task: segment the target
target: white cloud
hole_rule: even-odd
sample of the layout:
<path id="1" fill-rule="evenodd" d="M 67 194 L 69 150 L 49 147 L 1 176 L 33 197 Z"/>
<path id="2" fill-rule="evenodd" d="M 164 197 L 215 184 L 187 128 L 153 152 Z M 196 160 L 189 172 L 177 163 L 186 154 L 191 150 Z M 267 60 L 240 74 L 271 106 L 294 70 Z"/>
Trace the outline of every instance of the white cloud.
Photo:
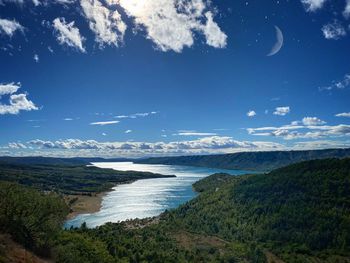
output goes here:
<path id="1" fill-rule="evenodd" d="M 120 122 L 118 121 L 106 121 L 102 122 L 93 122 L 89 124 L 92 125 L 96 125 L 103 126 L 108 125 L 117 124 Z"/>
<path id="2" fill-rule="evenodd" d="M 160 112 L 154 111 L 150 111 L 152 112 L 146 112 L 136 113 L 128 115 L 120 115 L 114 116 L 114 118 L 119 119 L 128 119 L 126 118 L 135 119 L 141 117 L 146 117 L 158 114 Z"/>
<path id="3" fill-rule="evenodd" d="M 36 63 L 40 62 L 39 61 L 39 58 L 38 54 L 35 54 L 33 58 Z"/>
<path id="4" fill-rule="evenodd" d="M 350 85 L 350 74 L 346 74 L 342 80 L 338 81 L 333 81 L 331 85 L 323 87 L 319 87 L 319 89 L 320 91 L 327 90 L 329 91 L 335 89 L 344 89 Z"/>
<path id="5" fill-rule="evenodd" d="M 27 147 L 25 144 L 17 142 L 11 142 L 13 143 L 9 143 L 8 146 L 10 149 L 26 149 Z"/>
<path id="6" fill-rule="evenodd" d="M 247 112 L 247 116 L 249 117 L 253 117 L 257 115 L 255 111 L 253 110 L 251 110 Z"/>
<path id="7" fill-rule="evenodd" d="M 316 125 L 322 125 L 326 123 L 326 122 L 323 121 L 316 117 L 304 117 L 302 121 L 303 124 L 307 126 Z"/>
<path id="8" fill-rule="evenodd" d="M 273 113 L 275 115 L 284 116 L 288 114 L 289 112 L 290 114 L 290 107 L 288 106 L 284 106 L 286 107 L 277 107 Z"/>
<path id="9" fill-rule="evenodd" d="M 186 141 L 175 141 L 167 143 L 163 142 L 156 142 L 152 143 L 144 142 L 100 142 L 93 140 L 88 140 L 70 139 L 54 141 L 34 140 L 27 142 L 28 147 L 32 147 L 32 152 L 37 149 L 54 151 L 58 152 L 62 150 L 66 156 L 70 152 L 74 154 L 83 156 L 88 154 L 94 156 L 136 156 L 159 155 L 170 155 L 193 154 L 216 153 L 222 153 L 242 151 L 247 151 L 274 150 L 283 149 L 284 145 L 276 143 L 259 141 L 254 142 L 244 141 L 237 141 L 230 137 L 212 136 L 194 140 Z"/>
<path id="10" fill-rule="evenodd" d="M 19 88 L 20 90 L 21 85 L 20 83 L 16 83 L 12 82 L 13 83 L 3 84 L 0 83 L 0 98 L 2 95 L 6 95 L 16 93 Z"/>
<path id="11" fill-rule="evenodd" d="M 10 95 L 9 98 L 9 102 L 8 104 L 4 104 L 0 103 L 0 115 L 11 114 L 17 114 L 21 111 L 27 111 L 38 110 L 38 107 L 31 101 L 27 99 L 27 94 L 14 94 L 17 92 L 20 87 L 20 83 L 14 84 L 15 83 L 11 83 L 7 84 L 0 84 L 0 97 L 4 95 Z"/>
<path id="12" fill-rule="evenodd" d="M 194 43 L 194 32 L 202 33 L 205 37 L 207 44 L 216 48 L 222 48 L 226 46 L 227 36 L 222 32 L 217 23 L 213 21 L 213 13 L 208 10 L 207 2 L 200 0 L 146 0 L 142 1 L 136 0 L 107 0 L 111 4 L 119 4 L 125 11 L 129 17 L 133 18 L 136 25 L 136 29 L 144 28 L 147 34 L 147 38 L 153 41 L 158 49 L 162 51 L 167 51 L 172 50 L 176 52 L 181 52 L 184 47 L 191 47 Z"/>
<path id="13" fill-rule="evenodd" d="M 9 36 L 10 37 L 12 37 L 16 31 L 24 32 L 24 27 L 15 20 L 1 19 L 0 17 L 0 33 L 3 33 Z"/>
<path id="14" fill-rule="evenodd" d="M 340 148 L 349 148 L 350 146 L 350 141 L 342 141 L 322 140 L 316 140 L 318 141 L 314 141 L 298 142 L 296 143 L 293 148 L 297 150 L 302 150 L 317 149 L 321 149 Z"/>
<path id="15" fill-rule="evenodd" d="M 76 48 L 83 52 L 85 52 L 85 48 L 83 47 L 83 43 L 85 39 L 85 38 L 81 36 L 79 29 L 74 26 L 75 22 L 73 21 L 69 23 L 65 22 L 65 18 L 57 18 L 53 20 L 53 26 L 55 29 L 57 34 L 57 38 L 58 42 L 62 45 L 65 44 L 71 47 L 72 47 Z"/>
<path id="16" fill-rule="evenodd" d="M 317 118 L 313 118 L 307 117 L 302 120 L 303 125 L 286 125 L 279 127 L 270 127 L 250 128 L 246 129 L 250 135 L 259 136 L 265 136 L 280 137 L 286 140 L 303 139 L 315 139 L 335 137 L 339 137 L 350 136 L 350 125 L 341 124 L 332 126 L 326 125 L 322 125 L 326 123 Z"/>
<path id="17" fill-rule="evenodd" d="M 313 12 L 318 10 L 321 9 L 327 0 L 301 0 L 301 1 L 306 9 L 308 11 Z"/>
<path id="18" fill-rule="evenodd" d="M 339 117 L 349 117 L 350 119 L 350 112 L 344 112 L 342 113 L 337 114 L 334 116 Z"/>
<path id="19" fill-rule="evenodd" d="M 73 121 L 75 119 L 71 118 L 65 118 L 62 120 L 67 121 Z"/>
<path id="20" fill-rule="evenodd" d="M 113 11 L 103 6 L 101 2 L 97 0 L 81 0 L 80 3 L 84 13 L 89 22 L 89 26 L 91 30 L 96 34 L 96 40 L 102 48 L 105 44 L 119 46 L 119 43 L 123 42 L 125 32 L 127 27 L 125 23 L 122 21 L 121 16 L 117 10 Z"/>
<path id="21" fill-rule="evenodd" d="M 344 27 L 336 20 L 333 21 L 335 22 L 324 25 L 321 29 L 325 38 L 328 39 L 338 40 L 339 39 L 345 36 L 346 36 L 346 31 Z"/>
<path id="22" fill-rule="evenodd" d="M 347 0 L 346 3 L 345 10 L 344 8 L 343 14 L 345 18 L 349 18 L 350 16 L 350 0 Z"/>
<path id="23" fill-rule="evenodd" d="M 132 130 L 126 130 L 125 133 L 127 134 L 132 132 Z"/>
<path id="24" fill-rule="evenodd" d="M 199 132 L 193 131 L 180 131 L 177 133 L 172 135 L 177 136 L 215 136 L 218 134 L 214 133 Z"/>
<path id="25" fill-rule="evenodd" d="M 206 43 L 210 46 L 217 48 L 223 48 L 226 46 L 227 42 L 227 35 L 221 31 L 221 30 L 217 23 L 213 21 L 213 16 L 212 12 L 207 12 L 206 11 L 205 16 L 207 20 L 205 25 L 203 28 L 203 32 L 206 38 Z"/>
<path id="26" fill-rule="evenodd" d="M 25 111 L 38 110 L 38 107 L 31 101 L 27 99 L 27 94 L 14 94 L 12 95 L 11 95 L 9 100 L 9 104 L 0 104 L 0 115 L 11 114 L 17 114 L 21 111 Z"/>

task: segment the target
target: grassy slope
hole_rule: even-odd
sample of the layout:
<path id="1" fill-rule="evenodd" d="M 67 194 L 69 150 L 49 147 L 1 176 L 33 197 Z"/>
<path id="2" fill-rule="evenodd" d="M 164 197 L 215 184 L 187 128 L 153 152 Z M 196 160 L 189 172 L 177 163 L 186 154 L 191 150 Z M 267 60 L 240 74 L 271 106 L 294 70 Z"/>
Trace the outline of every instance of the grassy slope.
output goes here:
<path id="1" fill-rule="evenodd" d="M 350 149 L 329 149 L 327 150 L 294 151 L 283 151 L 261 152 L 248 152 L 228 154 L 216 155 L 187 156 L 173 157 L 163 157 L 138 160 L 135 162 L 149 164 L 163 164 L 184 165 L 206 167 L 226 169 L 235 169 L 259 171 L 268 171 L 285 166 L 290 164 L 308 160 L 330 158 L 339 158 L 350 157 Z"/>

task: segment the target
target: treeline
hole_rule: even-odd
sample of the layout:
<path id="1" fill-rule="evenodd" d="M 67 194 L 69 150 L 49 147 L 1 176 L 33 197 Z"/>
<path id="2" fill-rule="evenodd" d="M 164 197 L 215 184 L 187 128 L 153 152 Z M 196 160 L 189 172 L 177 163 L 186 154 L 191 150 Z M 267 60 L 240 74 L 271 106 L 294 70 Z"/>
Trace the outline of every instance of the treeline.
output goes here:
<path id="1" fill-rule="evenodd" d="M 91 193 L 102 192 L 108 190 L 117 184 L 126 183 L 141 179 L 172 177 L 172 175 L 164 175 L 147 172 L 117 171 L 110 169 L 103 169 L 91 166 L 90 167 L 83 165 L 42 165 L 10 163 L 0 163 L 0 181 L 14 182 L 46 191 L 54 191 L 67 194 L 86 193 L 86 194 Z"/>
<path id="2" fill-rule="evenodd" d="M 242 152 L 229 154 L 209 155 L 186 156 L 172 157 L 158 157 L 136 160 L 137 163 L 152 164 L 160 164 L 177 165 L 194 166 L 215 168 L 224 169 L 249 170 L 254 171 L 268 171 L 295 163 L 314 159 L 337 158 L 341 158 L 350 157 L 350 148 L 346 149 L 333 149 L 319 150 L 297 151 L 287 151 L 253 152 Z"/>

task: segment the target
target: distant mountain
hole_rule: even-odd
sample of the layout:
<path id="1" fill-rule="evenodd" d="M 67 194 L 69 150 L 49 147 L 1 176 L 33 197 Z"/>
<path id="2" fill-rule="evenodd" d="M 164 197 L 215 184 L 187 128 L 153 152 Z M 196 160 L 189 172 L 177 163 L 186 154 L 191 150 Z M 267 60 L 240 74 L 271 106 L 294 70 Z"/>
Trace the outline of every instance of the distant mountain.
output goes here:
<path id="1" fill-rule="evenodd" d="M 350 148 L 346 149 L 333 149 L 319 150 L 297 151 L 281 151 L 259 152 L 245 152 L 228 154 L 214 155 L 201 155 L 191 156 L 169 157 L 159 157 L 144 159 L 134 160 L 135 163 L 150 164 L 157 164 L 180 165 L 206 167 L 224 169 L 233 169 L 259 171 L 268 171 L 298 162 L 317 159 L 334 158 L 341 158 L 350 157 Z"/>
<path id="2" fill-rule="evenodd" d="M 16 157 L 2 156 L 4 157 L 0 157 L 0 164 L 4 164 L 4 163 L 8 164 L 31 165 L 74 165 L 72 166 L 79 165 L 87 165 L 91 163 L 92 162 L 122 162 L 131 161 L 130 159 L 124 158 L 118 158 L 108 159 L 96 157 L 87 158 L 83 157 L 67 158 L 41 157 L 43 156 L 23 157 Z"/>
<path id="3" fill-rule="evenodd" d="M 7 164 L 28 165 L 79 165 L 86 165 L 90 163 L 90 162 L 82 158 L 63 158 L 43 157 L 39 156 L 31 157 L 10 157 L 4 156 L 6 157 L 0 157 L 0 164 Z"/>

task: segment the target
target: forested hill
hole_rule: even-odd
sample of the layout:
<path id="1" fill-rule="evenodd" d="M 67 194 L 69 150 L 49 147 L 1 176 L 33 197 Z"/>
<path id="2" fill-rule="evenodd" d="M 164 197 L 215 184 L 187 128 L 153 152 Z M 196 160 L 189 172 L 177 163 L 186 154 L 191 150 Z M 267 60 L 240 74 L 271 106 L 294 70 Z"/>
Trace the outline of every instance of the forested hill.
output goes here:
<path id="1" fill-rule="evenodd" d="M 319 150 L 297 151 L 282 151 L 260 152 L 245 152 L 228 154 L 214 155 L 201 155 L 191 156 L 169 157 L 159 157 L 137 160 L 134 162 L 146 164 L 158 164 L 181 165 L 205 167 L 213 168 L 226 169 L 253 170 L 251 171 L 268 171 L 298 162 L 317 159 L 350 157 L 350 148 L 346 149 L 335 149 Z"/>
<path id="2" fill-rule="evenodd" d="M 263 250 L 272 252 L 285 262 L 350 262 L 350 158 L 341 160 L 335 159 L 317 160 L 299 163 L 275 170 L 271 173 L 237 177 L 228 177 L 221 174 L 214 175 L 204 179 L 193 186 L 202 192 L 198 198 L 193 200 L 172 212 L 169 220 L 188 230 L 192 232 L 218 236 L 227 241 L 254 244 Z"/>
<path id="3" fill-rule="evenodd" d="M 218 174 L 207 177 L 193 185 L 199 193 L 198 197 L 176 209 L 163 213 L 160 217 L 141 220 L 133 220 L 115 224 L 109 223 L 94 229 L 88 229 L 83 226 L 79 229 L 64 230 L 60 228 L 68 209 L 55 193 L 44 194 L 32 189 L 11 183 L 0 182 L 0 233 L 11 234 L 12 238 L 27 248 L 58 263 L 78 263 L 152 262 L 159 263 L 195 262 L 284 263 L 350 263 L 350 158 L 306 161 L 275 170 L 269 173 L 237 176 Z M 8 249 L 2 247 L 0 237 L 0 262 L 10 262 Z"/>

